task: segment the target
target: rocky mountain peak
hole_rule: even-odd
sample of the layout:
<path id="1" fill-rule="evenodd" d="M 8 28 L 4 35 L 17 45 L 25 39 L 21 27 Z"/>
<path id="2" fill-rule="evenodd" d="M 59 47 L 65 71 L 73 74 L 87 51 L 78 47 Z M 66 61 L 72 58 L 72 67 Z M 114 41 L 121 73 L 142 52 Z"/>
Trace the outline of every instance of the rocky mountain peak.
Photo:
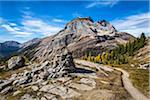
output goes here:
<path id="1" fill-rule="evenodd" d="M 61 51 L 62 53 L 62 47 L 66 47 L 71 51 L 69 52 L 73 52 L 73 56 L 74 54 L 78 55 L 75 52 L 85 51 L 87 48 L 91 48 L 100 46 L 113 45 L 112 47 L 116 46 L 116 44 L 122 43 L 119 41 L 128 41 L 128 39 L 132 36 L 126 35 L 124 36 L 129 38 L 125 39 L 119 36 L 116 35 L 121 33 L 117 32 L 115 28 L 110 23 L 105 20 L 94 22 L 90 17 L 80 18 L 80 17 L 73 20 L 66 24 L 65 28 L 53 36 L 52 36 L 48 38 L 41 39 L 41 41 L 35 46 L 31 46 L 34 48 L 29 48 L 27 53 L 24 54 L 26 54 L 33 60 L 43 61 L 48 60 L 50 61 L 51 60 L 56 56 L 54 55 L 60 54 Z M 107 43 L 109 40 L 109 42 L 112 41 L 113 43 L 114 44 Z M 103 45 L 104 44 L 106 45 Z M 80 53 L 79 54 L 80 56 Z"/>
<path id="2" fill-rule="evenodd" d="M 97 27 L 96 28 L 99 33 L 104 33 L 108 35 L 112 35 L 110 34 L 114 35 L 117 31 L 113 25 L 107 21 L 105 20 L 100 20 L 102 21 L 98 21 L 96 24 Z"/>
<path id="3" fill-rule="evenodd" d="M 75 32 L 79 32 L 80 30 L 84 30 L 82 31 L 86 30 L 91 26 L 93 26 L 94 22 L 90 17 L 81 18 L 79 17 L 66 24 L 65 28 L 64 29 L 73 33 Z"/>
<path id="4" fill-rule="evenodd" d="M 77 17 L 77 18 L 72 21 L 76 21 L 74 20 L 78 21 L 89 21 L 94 22 L 92 18 L 90 17 Z"/>
<path id="5" fill-rule="evenodd" d="M 109 22 L 105 20 L 102 20 L 97 22 L 103 26 L 107 26 L 107 24 L 111 24 Z"/>
<path id="6" fill-rule="evenodd" d="M 63 31 L 63 35 L 65 33 L 71 33 L 75 34 L 75 33 L 79 35 L 85 35 L 83 36 L 87 35 L 85 36 L 90 35 L 91 37 L 91 35 L 95 36 L 96 35 L 111 35 L 111 36 L 115 34 L 116 31 L 117 33 L 117 31 L 112 24 L 111 24 L 107 21 L 106 20 L 102 20 L 97 22 L 94 22 L 91 17 L 82 17 L 84 18 L 79 17 L 66 24 L 65 28 L 59 33 L 62 33 Z"/>

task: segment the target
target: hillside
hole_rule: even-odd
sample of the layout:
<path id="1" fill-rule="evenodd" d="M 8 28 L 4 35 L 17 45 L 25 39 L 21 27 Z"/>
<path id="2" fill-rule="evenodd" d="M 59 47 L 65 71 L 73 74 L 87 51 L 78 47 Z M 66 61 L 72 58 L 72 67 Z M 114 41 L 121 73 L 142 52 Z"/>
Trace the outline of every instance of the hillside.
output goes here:
<path id="1" fill-rule="evenodd" d="M 149 42 L 150 44 L 150 38 L 148 38 L 145 46 L 139 50 L 138 51 L 134 57 L 133 59 L 135 60 L 139 60 L 137 61 L 141 64 L 146 64 L 150 63 L 149 61 L 150 59 L 149 53 L 150 55 L 150 49 L 149 44 L 150 46 Z"/>

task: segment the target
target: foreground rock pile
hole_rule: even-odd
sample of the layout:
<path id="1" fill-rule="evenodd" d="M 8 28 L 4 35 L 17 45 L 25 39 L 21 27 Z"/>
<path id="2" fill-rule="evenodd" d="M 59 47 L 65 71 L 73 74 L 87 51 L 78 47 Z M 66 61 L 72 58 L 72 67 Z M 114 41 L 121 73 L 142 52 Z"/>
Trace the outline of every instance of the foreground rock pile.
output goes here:
<path id="1" fill-rule="evenodd" d="M 75 67 L 71 53 L 65 48 L 62 48 L 64 52 L 60 54 L 55 55 L 55 56 L 52 61 L 47 61 L 43 62 L 40 64 L 32 64 L 28 66 L 32 70 L 24 70 L 24 72 L 13 74 L 12 74 L 10 78 L 6 80 L 0 80 L 0 93 L 5 94 L 11 91 L 16 87 L 22 87 L 31 86 L 36 84 L 40 85 L 43 84 L 47 84 L 43 82 L 51 79 L 58 78 L 66 76 L 70 75 L 68 74 L 75 71 Z M 20 67 L 24 65 L 24 60 L 23 58 L 19 56 L 20 57 L 15 57 L 11 58 L 8 62 L 8 68 L 10 69 L 14 69 L 18 67 Z M 38 86 L 34 86 L 31 88 L 35 91 L 39 90 L 38 89 Z"/>

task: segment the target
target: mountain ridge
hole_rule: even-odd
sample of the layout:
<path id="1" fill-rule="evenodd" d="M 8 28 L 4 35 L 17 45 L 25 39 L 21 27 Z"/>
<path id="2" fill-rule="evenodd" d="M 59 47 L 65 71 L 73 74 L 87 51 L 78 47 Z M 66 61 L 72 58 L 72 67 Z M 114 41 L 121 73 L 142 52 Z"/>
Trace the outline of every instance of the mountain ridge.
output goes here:
<path id="1" fill-rule="evenodd" d="M 6 41 L 2 43 L 0 43 L 0 58 L 8 57 L 10 55 L 14 53 L 20 49 L 20 45 L 22 45 L 18 42 L 14 41 Z"/>
<path id="2" fill-rule="evenodd" d="M 57 34 L 41 39 L 41 40 L 33 49 L 26 51 L 25 55 L 30 56 L 28 57 L 33 59 L 31 60 L 36 60 L 40 61 L 51 60 L 53 59 L 54 55 L 61 51 L 61 48 L 66 47 L 70 50 L 69 51 L 73 53 L 74 57 L 78 57 L 82 56 L 83 53 L 86 49 L 91 48 L 100 48 L 100 50 L 104 51 L 108 49 L 112 49 L 116 47 L 117 47 L 118 44 L 124 44 L 131 40 L 135 38 L 131 35 L 127 33 L 122 32 L 118 32 L 115 28 L 115 27 L 105 20 L 94 22 L 91 18 L 87 17 L 85 18 L 77 18 L 71 21 L 65 25 L 64 29 L 60 30 Z M 81 55 L 77 55 L 80 54 L 82 54 Z"/>

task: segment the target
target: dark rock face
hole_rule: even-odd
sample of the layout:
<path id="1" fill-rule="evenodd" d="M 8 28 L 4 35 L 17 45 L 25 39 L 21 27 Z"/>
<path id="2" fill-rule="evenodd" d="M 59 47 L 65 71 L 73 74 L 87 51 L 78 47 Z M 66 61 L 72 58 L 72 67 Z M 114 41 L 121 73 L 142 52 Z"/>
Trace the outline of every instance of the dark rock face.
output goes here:
<path id="1" fill-rule="evenodd" d="M 112 32 L 117 32 L 117 29 L 116 31 L 115 27 L 105 20 L 102 20 L 97 22 L 101 25 L 101 29 L 104 30 L 110 30 Z"/>
<path id="2" fill-rule="evenodd" d="M 25 64 L 25 59 L 23 57 L 19 56 L 17 56 L 10 58 L 8 61 L 8 68 L 9 70 L 14 69 L 16 69 L 24 66 Z"/>

